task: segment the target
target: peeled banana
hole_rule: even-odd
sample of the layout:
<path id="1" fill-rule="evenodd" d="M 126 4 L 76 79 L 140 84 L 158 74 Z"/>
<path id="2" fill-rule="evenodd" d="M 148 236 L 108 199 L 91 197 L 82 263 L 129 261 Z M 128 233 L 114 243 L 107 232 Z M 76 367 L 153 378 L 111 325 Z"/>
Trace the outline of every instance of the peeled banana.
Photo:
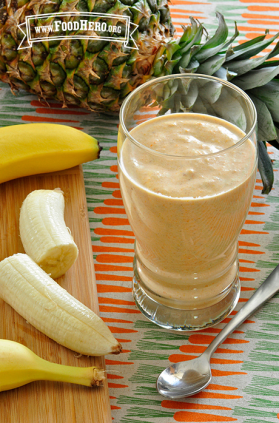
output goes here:
<path id="1" fill-rule="evenodd" d="M 79 164 L 97 159 L 100 153 L 100 147 L 96 139 L 81 131 L 68 126 L 55 124 L 35 123 L 33 124 L 28 124 L 9 126 L 0 128 L 0 183 L 24 176 L 57 171 L 69 168 Z"/>
<path id="2" fill-rule="evenodd" d="M 53 278 L 57 278 L 63 275 L 72 265 L 78 257 L 78 249 L 64 221 L 64 197 L 63 192 L 59 189 L 53 190 L 36 190 L 30 193 L 24 201 L 20 211 L 19 228 L 20 226 L 20 235 L 25 252 L 47 273 Z"/>
<path id="3" fill-rule="evenodd" d="M 104 322 L 95 313 L 73 297 L 42 270 L 30 257 L 25 254 L 16 254 L 7 258 L 0 262 L 0 297 L 12 307 L 33 326 L 46 335 L 60 344 L 72 350 L 85 355 L 99 356 L 111 353 L 119 353 L 121 350 L 121 346 L 112 334 Z"/>
<path id="4" fill-rule="evenodd" d="M 103 369 L 92 367 L 77 367 L 61 365 L 47 361 L 39 357 L 28 348 L 21 344 L 13 341 L 1 339 L 0 342 L 0 392 L 16 388 L 34 381 L 43 380 L 66 382 L 88 386 L 99 386 L 105 378 Z"/>

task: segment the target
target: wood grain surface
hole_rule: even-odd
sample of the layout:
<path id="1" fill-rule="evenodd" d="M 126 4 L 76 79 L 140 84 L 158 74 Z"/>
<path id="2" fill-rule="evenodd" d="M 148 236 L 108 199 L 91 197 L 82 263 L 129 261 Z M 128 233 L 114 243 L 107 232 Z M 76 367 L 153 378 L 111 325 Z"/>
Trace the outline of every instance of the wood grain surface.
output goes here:
<path id="1" fill-rule="evenodd" d="M 79 249 L 79 257 L 70 270 L 56 281 L 76 298 L 94 311 L 98 313 L 98 302 L 94 272 L 93 258 L 82 169 L 80 166 L 65 171 L 22 178 L 0 184 L 0 259 L 24 251 L 19 234 L 19 214 L 21 205 L 26 196 L 33 190 L 61 188 L 65 196 L 65 220 Z M 40 381 L 31 383 L 16 389 L 0 393 L 0 423 L 111 423 L 111 415 L 107 381 L 101 388 L 91 388 L 70 384 Z M 42 358 L 61 364 L 76 366 L 94 366 L 104 367 L 104 357 L 79 357 L 76 353 L 65 348 L 48 338 L 30 325 L 7 304 L 0 300 L 0 337 L 20 342 L 28 347 Z"/>

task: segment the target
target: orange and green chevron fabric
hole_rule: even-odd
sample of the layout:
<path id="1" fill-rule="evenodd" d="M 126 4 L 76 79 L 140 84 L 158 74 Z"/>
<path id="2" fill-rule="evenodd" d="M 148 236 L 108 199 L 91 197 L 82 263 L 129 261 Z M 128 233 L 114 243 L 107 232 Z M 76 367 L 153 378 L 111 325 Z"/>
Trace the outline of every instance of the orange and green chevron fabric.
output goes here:
<path id="1" fill-rule="evenodd" d="M 190 398 L 174 401 L 165 399 L 158 394 L 155 387 L 156 378 L 163 369 L 171 363 L 189 360 L 201 354 L 212 340 L 232 317 L 227 317 L 223 322 L 212 328 L 182 335 L 164 330 L 147 321 L 135 306 L 132 294 L 132 266 L 134 251 L 134 236 L 126 216 L 120 191 L 117 170 L 117 154 L 116 145 L 118 126 L 118 118 L 99 115 L 77 108 L 64 109 L 58 104 L 52 103 L 52 109 L 42 105 L 34 96 L 23 92 L 15 98 L 6 85 L 1 84 L 0 99 L 0 126 L 23 122 L 50 122 L 64 124 L 79 128 L 96 137 L 103 146 L 101 159 L 83 165 L 92 242 L 101 316 L 123 346 L 123 352 L 118 356 L 108 356 L 106 361 L 113 421 L 119 423 L 231 422 L 254 423 L 279 422 L 279 300 L 277 295 L 232 334 L 216 351 L 211 361 L 213 378 L 212 383 L 202 392 Z M 249 213 L 239 239 L 240 276 L 242 288 L 239 302 L 232 316 L 236 313 L 279 262 L 279 158 L 277 150 L 269 146 L 269 153 L 274 161 L 275 181 L 273 191 L 267 196 L 261 195 L 262 185 L 258 174 Z M 264 33 L 268 27 L 270 37 L 279 30 L 279 0 L 172 0 L 170 8 L 178 36 L 182 33 L 181 25 L 189 24 L 189 15 L 198 18 L 212 34 L 218 25 L 215 18 L 216 11 L 223 13 L 232 34 L 236 20 L 240 33 L 239 42 L 246 41 Z"/>

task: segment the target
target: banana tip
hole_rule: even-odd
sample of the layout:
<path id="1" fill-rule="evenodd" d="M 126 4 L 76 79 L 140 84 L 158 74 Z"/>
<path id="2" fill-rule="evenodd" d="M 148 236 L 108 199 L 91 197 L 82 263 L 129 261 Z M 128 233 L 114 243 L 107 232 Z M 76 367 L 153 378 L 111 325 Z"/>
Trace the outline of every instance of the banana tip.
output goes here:
<path id="1" fill-rule="evenodd" d="M 122 346 L 119 342 L 117 345 L 113 347 L 111 353 L 114 354 L 119 354 L 122 350 Z"/>
<path id="2" fill-rule="evenodd" d="M 100 386 L 102 385 L 104 380 L 105 380 L 105 376 L 104 369 L 98 368 L 93 368 L 93 376 L 91 382 L 91 386 Z"/>
<path id="3" fill-rule="evenodd" d="M 98 141 L 99 152 L 98 150 L 98 155 L 97 159 L 99 159 L 100 158 L 100 154 L 103 149 L 102 145 L 101 147 L 99 142 Z"/>

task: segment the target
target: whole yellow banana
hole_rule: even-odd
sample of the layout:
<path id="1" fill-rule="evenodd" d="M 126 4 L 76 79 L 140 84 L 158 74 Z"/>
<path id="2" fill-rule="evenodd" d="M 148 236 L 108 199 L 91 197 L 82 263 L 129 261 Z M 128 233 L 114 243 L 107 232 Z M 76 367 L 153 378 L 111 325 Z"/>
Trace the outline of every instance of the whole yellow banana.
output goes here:
<path id="1" fill-rule="evenodd" d="M 97 159 L 101 150 L 96 139 L 81 131 L 68 126 L 54 124 L 37 123 L 31 124 L 16 125 L 0 128 L 0 183 L 8 181 L 17 178 L 30 175 L 53 172 L 70 168 L 79 164 Z"/>
<path id="2" fill-rule="evenodd" d="M 13 341 L 0 339 L 0 392 L 16 388 L 34 381 L 42 380 L 46 380 L 73 383 L 88 386 L 99 386 L 105 378 L 104 374 L 104 370 L 94 367 L 77 367 L 61 365 L 47 361 L 39 357 L 28 348 L 21 344 Z"/>

